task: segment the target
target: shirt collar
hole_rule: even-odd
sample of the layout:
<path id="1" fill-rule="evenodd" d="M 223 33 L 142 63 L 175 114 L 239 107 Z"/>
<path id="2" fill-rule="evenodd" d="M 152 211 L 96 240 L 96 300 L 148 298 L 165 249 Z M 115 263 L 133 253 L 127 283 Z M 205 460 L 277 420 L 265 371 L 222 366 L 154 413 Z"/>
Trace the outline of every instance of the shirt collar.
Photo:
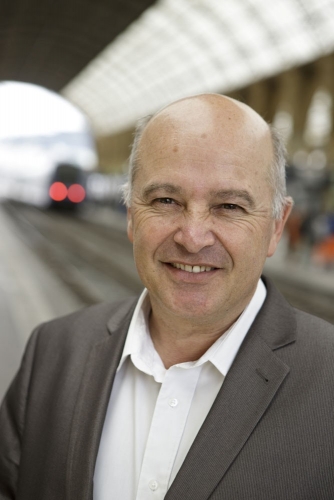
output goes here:
<path id="1" fill-rule="evenodd" d="M 119 370 L 127 357 L 133 354 L 142 354 L 144 358 L 147 353 L 151 351 L 151 349 L 145 349 L 151 345 L 153 345 L 149 332 L 148 325 L 148 319 L 151 308 L 150 301 L 147 289 L 145 288 L 140 296 L 136 306 L 130 323 L 128 332 L 121 359 L 117 370 Z"/>
<path id="2" fill-rule="evenodd" d="M 197 361 L 182 363 L 177 366 L 187 369 L 202 365 L 209 360 L 220 372 L 225 377 L 251 325 L 262 306 L 266 296 L 266 289 L 261 279 L 259 281 L 256 290 L 250 302 L 238 319 Z M 166 371 L 158 354 L 155 349 L 149 332 L 148 319 L 151 307 L 148 291 L 144 289 L 137 303 L 129 328 L 123 352 L 118 368 L 119 371 L 126 359 L 130 357 L 138 369 L 150 375 L 154 375 L 157 381 L 161 381 Z M 154 365 L 155 370 L 151 370 Z"/>

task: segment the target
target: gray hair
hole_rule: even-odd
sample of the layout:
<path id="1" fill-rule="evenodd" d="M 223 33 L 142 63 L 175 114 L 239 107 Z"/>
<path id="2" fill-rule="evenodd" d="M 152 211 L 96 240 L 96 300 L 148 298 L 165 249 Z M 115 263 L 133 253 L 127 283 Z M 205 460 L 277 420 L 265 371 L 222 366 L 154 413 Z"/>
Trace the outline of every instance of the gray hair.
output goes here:
<path id="1" fill-rule="evenodd" d="M 273 218 L 278 220 L 282 217 L 283 209 L 287 202 L 286 191 L 286 149 L 283 140 L 276 128 L 269 125 L 272 140 L 273 150 L 273 159 L 269 174 L 269 183 L 273 190 L 273 199 L 272 214 Z M 132 190 L 136 173 L 139 167 L 139 145 L 144 131 L 151 118 L 156 115 L 148 115 L 138 121 L 134 136 L 129 162 L 128 181 L 122 187 L 123 200 L 128 208 L 131 204 Z"/>
<path id="2" fill-rule="evenodd" d="M 122 197 L 126 206 L 128 207 L 131 205 L 132 191 L 134 183 L 135 176 L 139 166 L 139 145 L 144 131 L 147 125 L 151 119 L 154 115 L 149 115 L 140 119 L 137 123 L 136 129 L 135 130 L 133 142 L 129 159 L 128 178 L 127 182 L 121 187 L 122 191 Z"/>
<path id="3" fill-rule="evenodd" d="M 286 181 L 286 173 L 287 153 L 284 141 L 277 129 L 270 125 L 269 126 L 271 134 L 273 149 L 273 158 L 269 174 L 269 182 L 273 190 L 273 197 L 272 216 L 277 220 L 281 219 L 283 214 L 283 209 L 288 202 L 292 202 L 292 200 L 287 198 Z"/>

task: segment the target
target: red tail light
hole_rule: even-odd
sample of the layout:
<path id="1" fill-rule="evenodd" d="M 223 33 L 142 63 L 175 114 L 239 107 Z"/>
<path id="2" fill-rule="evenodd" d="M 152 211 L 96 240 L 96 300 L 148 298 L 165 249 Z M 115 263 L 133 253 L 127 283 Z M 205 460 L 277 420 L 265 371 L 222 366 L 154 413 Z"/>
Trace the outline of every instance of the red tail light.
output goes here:
<path id="1" fill-rule="evenodd" d="M 72 184 L 68 189 L 67 195 L 69 200 L 74 203 L 78 203 L 82 202 L 85 198 L 86 194 L 85 190 L 81 185 L 77 184 Z"/>
<path id="2" fill-rule="evenodd" d="M 62 201 L 67 197 L 68 193 L 68 191 L 65 185 L 61 182 L 54 182 L 50 187 L 49 191 L 49 195 L 52 200 L 55 201 Z"/>

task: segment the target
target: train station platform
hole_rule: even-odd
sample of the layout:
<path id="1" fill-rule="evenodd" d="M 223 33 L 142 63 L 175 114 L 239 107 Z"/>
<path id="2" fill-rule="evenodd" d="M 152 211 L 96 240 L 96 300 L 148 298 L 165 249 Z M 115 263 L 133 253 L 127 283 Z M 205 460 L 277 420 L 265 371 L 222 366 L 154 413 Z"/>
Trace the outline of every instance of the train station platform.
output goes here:
<path id="1" fill-rule="evenodd" d="M 0 221 L 1 231 L 0 254 L 0 400 L 18 368 L 25 344 L 33 328 L 40 323 L 82 307 L 82 305 L 46 267 L 22 241 L 18 229 L 7 216 L 0 203 Z"/>

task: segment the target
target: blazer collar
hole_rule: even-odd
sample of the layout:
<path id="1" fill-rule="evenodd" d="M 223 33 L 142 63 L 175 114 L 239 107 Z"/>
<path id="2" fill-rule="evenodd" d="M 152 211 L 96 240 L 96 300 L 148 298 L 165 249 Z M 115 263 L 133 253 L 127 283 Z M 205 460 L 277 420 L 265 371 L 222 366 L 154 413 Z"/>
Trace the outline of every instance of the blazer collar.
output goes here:
<path id="1" fill-rule="evenodd" d="M 109 336 L 95 344 L 92 348 L 88 357 L 78 396 L 72 423 L 67 465 L 66 500 L 91 500 L 93 495 L 93 480 L 95 464 L 100 440 L 112 386 L 117 368 L 122 352 L 128 328 L 137 298 L 120 303 L 112 312 L 112 316 L 108 323 Z"/>
<path id="2" fill-rule="evenodd" d="M 267 289 L 267 296 L 260 313 L 255 320 L 249 333 L 248 337 L 255 335 L 259 335 L 269 347 L 275 350 L 285 346 L 295 341 L 296 337 L 297 328 L 294 310 L 269 279 L 263 276 L 261 277 Z"/>
<path id="3" fill-rule="evenodd" d="M 241 347 L 217 397 L 184 462 L 165 498 L 167 500 L 207 500 L 238 455 L 266 411 L 289 372 L 290 368 L 278 355 L 277 350 L 295 341 L 296 333 L 296 325 L 293 310 L 268 280 L 264 280 L 267 287 L 267 299 L 249 331 Z"/>

